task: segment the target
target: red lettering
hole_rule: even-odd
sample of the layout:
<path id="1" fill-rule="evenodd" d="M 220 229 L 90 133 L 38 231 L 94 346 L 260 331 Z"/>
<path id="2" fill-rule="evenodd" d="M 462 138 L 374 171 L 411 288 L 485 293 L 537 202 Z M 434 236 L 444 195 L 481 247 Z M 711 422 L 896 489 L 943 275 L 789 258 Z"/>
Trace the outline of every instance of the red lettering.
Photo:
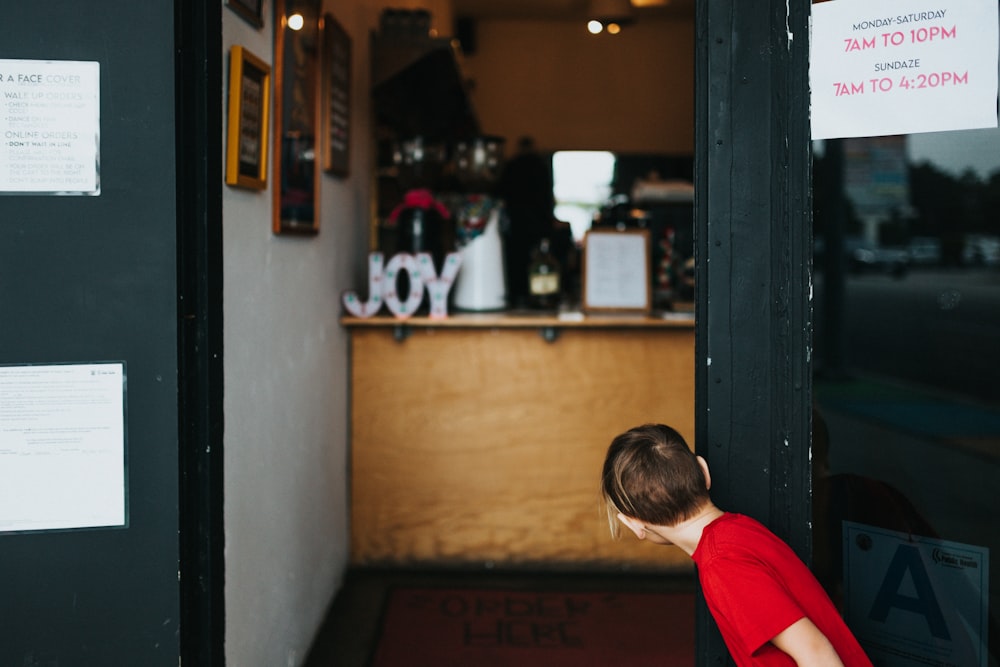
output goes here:
<path id="1" fill-rule="evenodd" d="M 876 48 L 875 36 L 870 38 L 864 38 L 861 40 L 854 38 L 848 38 L 844 40 L 845 44 L 845 52 L 859 51 L 869 49 Z"/>
<path id="2" fill-rule="evenodd" d="M 910 30 L 910 36 L 911 42 L 918 43 L 943 39 L 953 39 L 957 37 L 957 27 L 953 25 L 950 29 L 938 26 L 931 26 Z"/>
<path id="3" fill-rule="evenodd" d="M 853 82 L 850 83 L 834 82 L 835 97 L 856 95 L 864 93 L 864 83 L 862 82 L 857 83 Z"/>

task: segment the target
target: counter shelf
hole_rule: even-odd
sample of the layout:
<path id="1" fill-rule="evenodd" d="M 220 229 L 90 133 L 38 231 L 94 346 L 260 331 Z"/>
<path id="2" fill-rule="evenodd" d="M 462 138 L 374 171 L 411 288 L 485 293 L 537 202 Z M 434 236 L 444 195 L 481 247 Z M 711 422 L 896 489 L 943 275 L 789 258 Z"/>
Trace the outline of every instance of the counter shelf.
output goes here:
<path id="1" fill-rule="evenodd" d="M 661 316 L 512 311 L 492 313 L 454 313 L 441 320 L 418 315 L 402 320 L 389 316 L 341 319 L 350 336 L 352 564 L 364 566 L 470 566 L 691 571 L 690 559 L 682 552 L 627 540 L 613 541 L 599 509 L 597 481 L 606 448 L 614 436 L 631 426 L 655 420 L 672 425 L 693 443 L 694 419 L 694 321 L 690 314 Z"/>
<path id="2" fill-rule="evenodd" d="M 585 314 L 575 311 L 556 314 L 518 311 L 506 311 L 490 313 L 454 313 L 443 319 L 433 319 L 425 315 L 417 315 L 404 319 L 387 316 L 377 316 L 369 318 L 346 316 L 340 320 L 345 327 L 380 327 L 393 328 L 398 339 L 406 339 L 410 328 L 475 329 L 517 329 L 538 328 L 547 341 L 552 334 L 545 331 L 557 333 L 560 329 L 597 329 L 601 328 L 630 329 L 653 329 L 694 328 L 693 313 L 655 312 L 649 315 L 612 313 L 604 314 Z"/>

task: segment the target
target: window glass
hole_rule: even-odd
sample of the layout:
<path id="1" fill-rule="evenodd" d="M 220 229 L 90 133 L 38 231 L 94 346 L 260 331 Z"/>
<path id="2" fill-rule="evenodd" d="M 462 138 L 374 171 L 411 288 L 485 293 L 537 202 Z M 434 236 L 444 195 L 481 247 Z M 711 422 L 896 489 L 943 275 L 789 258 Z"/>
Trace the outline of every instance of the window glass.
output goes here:
<path id="1" fill-rule="evenodd" d="M 820 577 L 870 650 L 873 626 L 886 631 L 884 645 L 914 657 L 901 663 L 995 665 L 1000 644 L 995 621 L 1000 583 L 989 554 L 1000 553 L 996 488 L 1000 478 L 1000 129 L 819 141 L 814 150 L 814 357 L 816 412 L 814 440 L 814 565 Z"/>
<path id="2" fill-rule="evenodd" d="M 558 151 L 553 154 L 552 163 L 556 206 L 554 210 L 556 218 L 570 223 L 575 240 L 581 240 L 593 221 L 595 214 L 611 195 L 616 161 L 616 156 L 612 152 L 596 151 Z"/>

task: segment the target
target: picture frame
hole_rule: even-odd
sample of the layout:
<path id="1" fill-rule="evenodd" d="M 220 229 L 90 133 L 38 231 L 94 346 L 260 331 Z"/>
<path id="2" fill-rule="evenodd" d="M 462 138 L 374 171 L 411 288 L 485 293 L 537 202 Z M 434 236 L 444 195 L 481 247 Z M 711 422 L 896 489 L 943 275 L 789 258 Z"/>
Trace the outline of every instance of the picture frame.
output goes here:
<path id="1" fill-rule="evenodd" d="M 269 65 L 239 45 L 231 47 L 230 56 L 226 174 L 225 181 L 227 185 L 260 190 L 267 186 L 270 110 L 271 70 Z"/>
<path id="2" fill-rule="evenodd" d="M 314 235 L 320 231 L 320 183 L 323 148 L 320 135 L 322 24 L 319 0 L 275 0 L 275 57 L 274 86 L 275 94 L 272 139 L 272 178 L 273 190 L 272 231 L 276 234 Z M 289 22 L 292 18 L 296 24 L 293 29 Z"/>
<path id="3" fill-rule="evenodd" d="M 652 298 L 650 244 L 649 231 L 644 229 L 633 230 L 590 229 L 584 237 L 581 308 L 586 312 L 629 312 L 647 314 L 651 311 Z"/>
<path id="4" fill-rule="evenodd" d="M 263 4 L 264 0 L 226 0 L 226 6 L 256 28 L 262 28 L 264 24 L 263 9 Z"/>
<path id="5" fill-rule="evenodd" d="M 350 120 L 352 68 L 352 41 L 339 22 L 330 13 L 323 17 L 323 80 L 322 105 L 323 167 L 324 171 L 342 178 L 349 176 L 350 142 L 351 124 Z"/>

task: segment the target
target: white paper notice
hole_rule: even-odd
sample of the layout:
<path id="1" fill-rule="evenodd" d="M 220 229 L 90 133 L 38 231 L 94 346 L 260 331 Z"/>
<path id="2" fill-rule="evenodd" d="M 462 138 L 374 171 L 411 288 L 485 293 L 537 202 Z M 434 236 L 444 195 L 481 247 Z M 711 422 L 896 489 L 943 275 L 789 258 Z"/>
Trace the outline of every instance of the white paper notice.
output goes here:
<path id="1" fill-rule="evenodd" d="M 998 8 L 996 0 L 835 0 L 812 5 L 811 61 L 810 70 L 812 139 L 879 136 L 990 127 L 997 127 L 998 47 Z"/>
<path id="2" fill-rule="evenodd" d="M 126 499 L 124 366 L 121 362 L 92 364 L 0 367 L 0 532 L 123 526 L 126 521 Z"/>
<path id="3" fill-rule="evenodd" d="M 63 194 L 100 195 L 99 162 L 100 132 L 99 63 L 79 61 L 0 60 L 0 188 L 0 194 Z"/>
<path id="4" fill-rule="evenodd" d="M 845 521 L 843 525 L 844 551 L 844 618 L 874 664 L 895 667 L 919 665 L 936 666 L 986 667 L 988 662 L 990 556 L 988 548 L 913 535 Z"/>
<path id="5" fill-rule="evenodd" d="M 590 308 L 641 309 L 648 305 L 649 279 L 647 268 L 648 244 L 647 236 L 639 234 L 611 232 L 607 233 L 591 232 L 586 236 L 585 249 L 586 295 L 585 303 Z"/>

